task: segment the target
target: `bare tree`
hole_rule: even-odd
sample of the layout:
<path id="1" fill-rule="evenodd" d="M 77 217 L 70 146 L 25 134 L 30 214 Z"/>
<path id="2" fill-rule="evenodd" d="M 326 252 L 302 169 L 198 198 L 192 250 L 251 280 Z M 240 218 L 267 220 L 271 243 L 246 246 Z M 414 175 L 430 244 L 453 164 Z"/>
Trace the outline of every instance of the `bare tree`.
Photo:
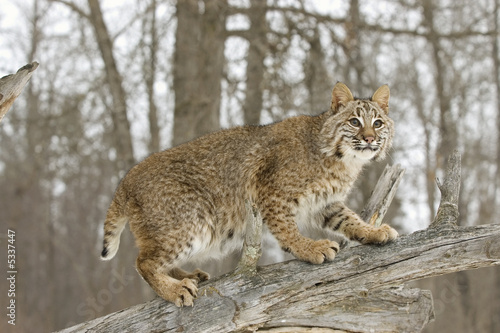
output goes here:
<path id="1" fill-rule="evenodd" d="M 199 2 L 194 0 L 177 1 L 177 20 L 176 41 L 174 63 L 174 89 L 175 93 L 174 132 L 173 145 L 177 145 L 220 128 L 219 115 L 221 93 L 220 83 L 224 62 L 225 22 L 228 7 L 227 1 L 205 0 L 203 10 L 199 6 Z"/>
<path id="2" fill-rule="evenodd" d="M 457 133 L 453 115 L 451 113 L 450 88 L 445 86 L 445 75 L 446 71 L 441 54 L 443 53 L 440 43 L 440 39 L 435 22 L 435 4 L 429 0 L 423 0 L 424 23 L 428 30 L 427 38 L 431 46 L 431 50 L 435 68 L 435 81 L 437 97 L 439 108 L 441 141 L 437 150 L 438 158 L 438 167 L 442 168 L 445 167 L 445 157 L 449 155 L 456 147 L 456 137 Z"/>
<path id="3" fill-rule="evenodd" d="M 143 66 L 144 70 L 144 76 L 148 98 L 149 109 L 148 114 L 150 138 L 148 146 L 149 153 L 153 153 L 160 150 L 160 128 L 158 122 L 158 111 L 155 100 L 155 83 L 157 76 L 157 64 L 159 48 L 159 42 L 158 29 L 156 21 L 157 4 L 157 0 L 151 0 L 151 3 L 149 11 L 145 16 L 143 25 L 144 35 L 149 36 L 149 43 L 143 47 L 143 52 L 146 53 L 146 49 L 149 53 L 144 55 L 144 62 Z"/>
<path id="4" fill-rule="evenodd" d="M 307 37 L 310 49 L 304 64 L 305 84 L 308 91 L 308 106 L 307 108 L 311 114 L 316 114 L 324 111 L 330 100 L 331 90 L 330 92 L 331 81 L 329 73 L 325 63 L 325 55 L 320 38 L 320 33 L 318 27 L 316 26 L 311 29 L 311 35 Z"/>
<path id="5" fill-rule="evenodd" d="M 117 159 L 118 169 L 124 171 L 132 167 L 135 162 L 133 151 L 132 141 L 130 133 L 130 124 L 127 115 L 127 101 L 126 94 L 123 88 L 122 77 L 119 72 L 117 66 L 113 51 L 113 45 L 104 20 L 100 5 L 99 0 L 88 0 L 90 14 L 88 17 L 92 25 L 104 64 L 107 81 L 113 101 L 113 105 L 110 111 L 113 122 L 115 134 L 115 145 L 117 152 Z"/>
<path id="6" fill-rule="evenodd" d="M 254 125 L 260 124 L 260 118 L 263 105 L 263 91 L 265 67 L 264 62 L 265 57 L 268 51 L 267 40 L 266 34 L 268 30 L 266 17 L 267 5 L 267 0 L 260 0 L 256 1 L 252 1 L 250 9 L 248 11 L 248 16 L 251 24 L 247 34 L 249 41 L 249 48 L 247 58 L 246 83 L 246 93 L 245 102 L 243 106 L 245 124 Z"/>

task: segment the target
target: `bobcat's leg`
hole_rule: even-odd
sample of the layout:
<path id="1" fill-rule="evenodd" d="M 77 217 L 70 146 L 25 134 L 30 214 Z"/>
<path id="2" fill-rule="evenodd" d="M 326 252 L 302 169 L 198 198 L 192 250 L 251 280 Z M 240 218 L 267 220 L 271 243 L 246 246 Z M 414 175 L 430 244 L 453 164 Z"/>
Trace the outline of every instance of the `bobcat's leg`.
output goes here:
<path id="1" fill-rule="evenodd" d="M 170 273 L 171 276 L 179 280 L 186 278 L 194 280 L 197 282 L 207 281 L 210 277 L 210 275 L 209 274 L 199 269 L 195 269 L 194 271 L 190 273 L 183 270 L 179 268 L 174 268 Z"/>
<path id="2" fill-rule="evenodd" d="M 164 299 L 173 303 L 178 307 L 187 306 L 192 306 L 197 294 L 197 282 L 209 278 L 207 274 L 199 270 L 189 273 L 177 268 L 199 252 L 203 251 L 201 239 L 205 236 L 203 232 L 206 221 L 201 217 L 185 221 L 187 217 L 193 217 L 193 212 L 202 211 L 206 202 L 197 196 L 196 192 L 187 188 L 185 193 L 191 193 L 189 197 L 177 197 L 167 192 L 165 196 L 172 198 L 160 210 L 149 201 L 145 200 L 140 206 L 134 202 L 129 204 L 130 228 L 135 237 L 139 253 L 136 263 L 137 271 L 158 295 Z"/>
<path id="3" fill-rule="evenodd" d="M 283 250 L 294 255 L 297 259 L 316 264 L 320 264 L 324 262 L 333 260 L 339 249 L 339 243 L 329 240 L 313 240 L 300 234 L 299 230 L 296 224 L 290 208 L 283 204 L 277 205 L 275 200 L 269 200 L 269 204 L 262 204 L 261 209 L 261 215 L 269 230 L 278 241 Z"/>
<path id="4" fill-rule="evenodd" d="M 325 209 L 324 214 L 323 227 L 331 230 L 340 232 L 350 239 L 359 241 L 364 244 L 384 244 L 397 238 L 398 234 L 396 230 L 386 224 L 382 224 L 379 228 L 366 223 L 355 213 L 348 208 L 341 202 L 336 202 Z"/>
<path id="5" fill-rule="evenodd" d="M 197 283 L 192 279 L 186 277 L 181 280 L 179 280 L 167 274 L 168 268 L 168 264 L 163 257 L 153 256 L 144 252 L 140 252 L 136 262 L 137 269 L 140 274 L 156 293 L 158 295 L 164 299 L 173 303 L 178 307 L 187 306 L 192 306 L 194 299 L 197 295 Z"/>

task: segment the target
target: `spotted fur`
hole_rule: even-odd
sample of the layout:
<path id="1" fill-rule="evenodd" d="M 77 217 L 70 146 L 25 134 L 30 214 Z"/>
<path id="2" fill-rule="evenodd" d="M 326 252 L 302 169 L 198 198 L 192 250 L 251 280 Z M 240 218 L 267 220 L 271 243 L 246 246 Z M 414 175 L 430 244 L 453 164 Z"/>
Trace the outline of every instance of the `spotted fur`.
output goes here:
<path id="1" fill-rule="evenodd" d="M 389 226 L 374 227 L 365 223 L 343 203 L 363 166 L 370 161 L 382 159 L 389 151 L 394 133 L 392 120 L 388 116 L 389 87 L 381 86 L 370 99 L 355 99 L 345 84 L 337 83 L 332 92 L 332 104 L 330 110 L 318 116 L 299 116 L 266 126 L 245 126 L 219 131 L 165 151 L 154 154 L 132 168 L 120 183 L 108 211 L 104 227 L 104 244 L 101 259 L 110 260 L 118 250 L 120 233 L 128 220 L 140 252 L 136 262 L 138 271 L 158 295 L 178 306 L 191 306 L 197 293 L 197 282 L 208 279 L 209 275 L 199 270 L 189 273 L 179 268 L 188 261 L 222 257 L 227 253 L 242 247 L 245 229 L 245 201 L 249 201 L 258 208 L 267 227 L 285 251 L 292 253 L 298 259 L 317 264 L 334 259 L 340 245 L 328 239 L 314 240 L 303 236 L 298 230 L 310 228 L 325 229 L 365 243 L 384 243 L 397 237 L 397 232 Z"/>

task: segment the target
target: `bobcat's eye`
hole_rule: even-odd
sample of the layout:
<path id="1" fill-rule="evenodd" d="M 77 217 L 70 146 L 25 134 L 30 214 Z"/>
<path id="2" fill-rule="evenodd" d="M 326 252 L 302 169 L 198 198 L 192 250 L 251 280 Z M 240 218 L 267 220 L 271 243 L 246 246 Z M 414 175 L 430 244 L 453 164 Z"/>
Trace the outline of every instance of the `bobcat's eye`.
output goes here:
<path id="1" fill-rule="evenodd" d="M 380 128 L 382 125 L 383 124 L 381 120 L 377 120 L 373 123 L 373 127 L 376 128 Z"/>
<path id="2" fill-rule="evenodd" d="M 360 127 L 361 123 L 357 118 L 353 118 L 349 120 L 350 124 L 355 127 Z"/>

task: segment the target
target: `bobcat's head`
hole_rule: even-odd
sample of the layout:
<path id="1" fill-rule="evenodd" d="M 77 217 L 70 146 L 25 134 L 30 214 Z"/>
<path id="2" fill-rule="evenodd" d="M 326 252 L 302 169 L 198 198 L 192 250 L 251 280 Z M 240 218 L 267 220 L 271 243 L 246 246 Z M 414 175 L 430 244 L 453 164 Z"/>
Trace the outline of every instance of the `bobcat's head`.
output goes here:
<path id="1" fill-rule="evenodd" d="M 377 89 L 370 99 L 355 99 L 348 87 L 344 84 L 339 82 L 333 87 L 331 109 L 328 113 L 328 118 L 323 125 L 321 133 L 323 143 L 322 152 L 330 156 L 334 156 L 338 159 L 357 159 L 366 161 L 383 159 L 390 149 L 394 132 L 394 123 L 388 116 L 389 87 L 384 85 Z"/>

